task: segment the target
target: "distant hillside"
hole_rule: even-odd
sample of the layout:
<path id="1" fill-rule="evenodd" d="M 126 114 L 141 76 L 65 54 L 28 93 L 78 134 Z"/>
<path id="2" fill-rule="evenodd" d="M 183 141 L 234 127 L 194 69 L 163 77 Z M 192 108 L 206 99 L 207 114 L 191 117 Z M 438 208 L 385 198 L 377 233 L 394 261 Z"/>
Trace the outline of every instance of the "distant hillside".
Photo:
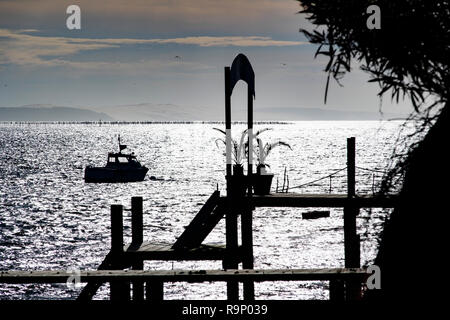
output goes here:
<path id="1" fill-rule="evenodd" d="M 309 121 L 344 120 L 374 120 L 398 118 L 404 118 L 405 114 L 387 113 L 381 113 L 376 111 L 372 112 L 355 111 L 330 109 L 326 108 L 287 108 L 280 107 L 276 108 L 269 108 L 255 109 L 255 118 L 263 120 L 305 120 Z"/>
<path id="2" fill-rule="evenodd" d="M 224 121 L 224 112 L 223 108 L 217 107 L 183 106 L 171 104 L 163 104 L 141 103 L 143 104 L 99 107 L 91 109 L 108 114 L 117 120 L 126 121 Z M 330 109 L 326 108 L 279 107 L 269 108 L 259 108 L 255 104 L 254 111 L 254 116 L 255 120 L 266 121 L 271 120 L 282 121 L 289 120 L 293 121 L 302 120 L 312 121 L 329 120 L 375 120 L 397 118 L 405 117 L 405 115 L 390 113 L 385 113 L 381 114 L 376 110 L 369 112 Z M 233 120 L 246 120 L 246 109 L 240 106 L 233 109 Z"/>
<path id="3" fill-rule="evenodd" d="M 100 120 L 107 121 L 112 121 L 115 119 L 104 113 L 83 109 L 67 107 L 40 105 L 31 105 L 33 106 L 12 107 L 0 108 L 0 121 L 96 121 Z"/>
<path id="4" fill-rule="evenodd" d="M 142 104 L 96 107 L 84 107 L 77 108 L 48 105 L 33 105 L 9 108 L 0 108 L 0 121 L 117 121 L 224 121 L 224 108 L 216 107 L 194 106 L 183 106 L 171 104 L 163 104 L 143 103 Z M 254 119 L 261 121 L 284 121 L 288 120 L 295 121 L 303 120 L 307 121 L 340 120 L 374 120 L 398 118 L 406 117 L 405 115 L 390 113 L 366 112 L 320 108 L 283 107 L 265 108 L 254 107 Z M 246 110 L 240 106 L 233 111 L 233 120 L 246 120 Z"/>
<path id="5" fill-rule="evenodd" d="M 171 104 L 164 104 L 142 103 L 140 104 L 126 105 L 99 107 L 91 107 L 90 109 L 100 112 L 106 113 L 115 119 L 121 121 L 181 121 L 212 120 L 221 120 L 217 114 L 216 110 L 213 108 L 182 106 Z"/>

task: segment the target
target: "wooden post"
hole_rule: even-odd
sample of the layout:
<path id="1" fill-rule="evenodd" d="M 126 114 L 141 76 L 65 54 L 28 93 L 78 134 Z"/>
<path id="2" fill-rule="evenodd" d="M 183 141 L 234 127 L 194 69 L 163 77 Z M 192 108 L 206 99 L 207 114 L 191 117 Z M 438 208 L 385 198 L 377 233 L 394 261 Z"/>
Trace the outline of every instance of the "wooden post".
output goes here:
<path id="1" fill-rule="evenodd" d="M 253 269 L 254 265 L 253 252 L 253 245 L 252 222 L 252 208 L 249 207 L 244 210 L 241 216 L 242 249 L 243 259 L 243 269 Z M 243 284 L 243 292 L 244 300 L 254 300 L 254 283 L 251 281 L 244 281 Z"/>
<path id="2" fill-rule="evenodd" d="M 348 197 L 354 197 L 355 195 L 355 183 L 356 185 L 355 178 L 355 139 L 356 138 L 352 137 L 347 139 L 347 175 L 348 179 L 347 186 Z"/>
<path id="3" fill-rule="evenodd" d="M 230 67 L 225 67 L 224 72 L 225 70 L 225 126 L 226 132 L 231 131 L 231 99 L 230 76 Z M 230 188 L 232 169 L 231 171 L 232 165 L 227 155 L 226 172 L 227 190 L 227 194 L 230 194 Z M 226 146 L 228 147 L 230 151 L 231 150 L 231 146 Z"/>
<path id="4" fill-rule="evenodd" d="M 360 255 L 359 238 L 357 234 L 356 222 L 356 218 L 359 212 L 359 208 L 352 206 L 344 207 L 344 230 L 345 252 L 345 267 L 350 268 L 356 268 L 360 266 Z M 353 137 L 347 139 L 347 174 L 348 184 L 347 186 L 348 198 L 354 198 L 356 193 L 355 190 L 355 138 Z"/>
<path id="5" fill-rule="evenodd" d="M 119 258 L 123 252 L 124 243 L 123 242 L 123 205 L 111 205 L 111 251 L 113 255 Z"/>
<path id="6" fill-rule="evenodd" d="M 143 241 L 143 198 L 141 197 L 132 197 L 131 201 L 132 225 L 132 244 L 140 245 Z"/>
<path id="7" fill-rule="evenodd" d="M 253 144 L 253 94 L 251 90 L 250 86 L 248 86 L 248 94 L 247 92 L 248 100 L 247 120 L 248 124 L 248 142 L 249 150 L 253 149 L 252 148 Z M 249 183 L 251 180 L 251 176 L 253 173 L 253 153 L 250 151 L 248 153 L 248 168 L 247 172 L 249 179 Z M 252 193 L 251 184 L 248 185 L 250 185 L 249 190 L 249 196 Z"/>
<path id="8" fill-rule="evenodd" d="M 330 301 L 337 302 L 343 302 L 345 298 L 344 288 L 344 284 L 342 280 L 330 280 L 329 283 L 329 297 Z"/>
<path id="9" fill-rule="evenodd" d="M 357 233 L 356 218 L 359 213 L 359 208 L 351 205 L 344 207 L 344 231 L 345 253 L 345 268 L 360 268 L 360 248 L 359 237 Z M 355 181 L 355 137 L 347 138 L 347 188 L 348 198 L 354 198 L 356 194 Z M 351 300 L 358 299 L 360 295 L 361 286 L 359 282 L 347 281 L 346 286 L 346 299 Z"/>
<path id="10" fill-rule="evenodd" d="M 227 157 L 226 171 L 227 191 L 227 196 L 226 225 L 226 246 L 227 254 L 223 264 L 224 269 L 238 269 L 238 263 L 236 263 L 236 257 L 238 246 L 237 221 L 237 215 L 234 211 L 231 198 L 232 191 L 231 180 L 232 170 L 231 172 L 232 165 L 228 156 Z M 225 67 L 225 118 L 226 132 L 231 134 L 231 99 L 230 76 L 230 67 Z M 238 300 L 239 296 L 239 289 L 238 282 L 234 281 L 227 281 L 227 296 L 228 300 Z M 228 151 L 232 147 L 227 144 Z"/>
<path id="11" fill-rule="evenodd" d="M 123 257 L 123 249 L 124 245 L 123 240 L 123 205 L 111 205 L 111 252 L 113 259 L 114 263 L 120 261 Z M 130 290 L 129 283 L 117 282 L 110 282 L 110 300 L 129 300 L 130 296 Z"/>
<path id="12" fill-rule="evenodd" d="M 150 282 L 146 282 L 146 300 L 150 302 L 158 302 L 163 301 L 164 294 L 163 283 L 164 282 L 158 281 L 154 281 Z"/>
<path id="13" fill-rule="evenodd" d="M 223 262 L 224 269 L 238 269 L 238 264 L 236 258 L 237 253 L 238 255 L 238 245 L 237 222 L 237 215 L 234 211 L 232 207 L 228 207 L 228 209 L 226 212 L 226 251 L 227 251 L 225 259 Z M 227 281 L 227 300 L 239 300 L 239 287 L 237 281 Z"/>
<path id="14" fill-rule="evenodd" d="M 244 209 L 241 215 L 241 226 L 242 248 L 243 261 L 242 262 L 243 269 L 253 269 L 254 265 L 253 252 L 253 229 L 252 216 L 253 212 L 252 203 L 252 183 L 253 167 L 252 152 L 249 151 L 248 164 L 248 168 L 247 172 L 248 176 L 248 199 L 244 204 Z M 253 142 L 253 93 L 249 85 L 247 92 L 248 100 L 248 113 L 247 117 L 248 125 L 248 141 L 249 149 L 252 150 Z M 244 300 L 254 300 L 254 283 L 251 281 L 243 282 L 243 294 Z"/>
<path id="15" fill-rule="evenodd" d="M 137 247 L 141 245 L 143 241 L 143 197 L 132 197 L 131 201 L 132 225 L 132 241 L 131 246 Z M 143 282 L 137 281 L 132 282 L 133 291 L 133 300 L 142 301 L 144 300 L 144 287 Z M 143 260 L 133 261 L 132 268 L 134 270 L 143 270 L 144 266 Z"/>

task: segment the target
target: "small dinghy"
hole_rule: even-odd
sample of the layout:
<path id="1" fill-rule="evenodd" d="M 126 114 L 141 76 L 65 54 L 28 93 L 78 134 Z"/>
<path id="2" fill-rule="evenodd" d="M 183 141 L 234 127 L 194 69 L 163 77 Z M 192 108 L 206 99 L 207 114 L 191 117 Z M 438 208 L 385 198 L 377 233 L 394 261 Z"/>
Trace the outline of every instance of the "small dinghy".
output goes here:
<path id="1" fill-rule="evenodd" d="M 302 212 L 302 218 L 305 219 L 316 219 L 321 218 L 330 217 L 330 211 L 325 211 L 316 210 L 312 211 Z"/>
<path id="2" fill-rule="evenodd" d="M 138 162 L 134 153 L 128 154 L 121 152 L 128 146 L 120 144 L 120 135 L 119 138 L 119 153 L 108 153 L 108 158 L 106 166 L 100 167 L 87 166 L 85 169 L 84 180 L 88 183 L 95 183 L 106 182 L 110 183 L 121 182 L 132 182 L 143 181 L 149 169 L 142 165 Z"/>

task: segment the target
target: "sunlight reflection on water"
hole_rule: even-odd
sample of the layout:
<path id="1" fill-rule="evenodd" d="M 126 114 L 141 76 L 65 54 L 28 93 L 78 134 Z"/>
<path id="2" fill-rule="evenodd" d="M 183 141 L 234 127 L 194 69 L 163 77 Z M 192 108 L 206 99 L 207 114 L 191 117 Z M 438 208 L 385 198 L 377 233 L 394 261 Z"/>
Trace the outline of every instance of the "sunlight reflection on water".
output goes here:
<path id="1" fill-rule="evenodd" d="M 172 243 L 183 230 L 218 184 L 223 193 L 225 187 L 223 150 L 218 150 L 214 141 L 221 136 L 211 128 L 224 125 L 202 124 L 100 125 L 66 124 L 0 124 L 0 177 L 0 270 L 13 270 L 66 269 L 71 266 L 77 266 L 81 269 L 96 269 L 109 250 L 110 235 L 109 205 L 119 203 L 129 208 L 132 196 L 142 196 L 144 200 L 144 240 Z M 277 179 L 282 180 L 283 170 L 287 168 L 291 188 L 346 166 L 346 137 L 356 136 L 358 166 L 383 170 L 389 158 L 398 132 L 399 122 L 297 122 L 286 124 L 257 125 L 256 129 L 269 126 L 275 130 L 263 134 L 270 141 L 282 140 L 291 144 L 293 150 L 278 148 L 269 157 L 268 162 Z M 344 263 L 342 209 L 332 209 L 330 218 L 313 220 L 301 220 L 301 213 L 306 209 L 272 208 L 261 208 L 254 211 L 254 242 L 255 268 L 289 268 L 342 267 Z M 87 164 L 104 165 L 107 152 L 117 150 L 117 134 L 150 170 L 145 181 L 136 183 L 108 184 L 84 184 L 83 169 Z M 327 283 L 317 282 L 268 283 L 256 284 L 256 297 L 260 299 L 324 299 L 328 297 Z M 72 291 L 62 285 L 0 285 L 0 299 L 70 299 L 77 297 L 78 291 Z M 165 284 L 165 299 L 224 299 L 226 295 L 225 283 L 191 284 Z M 358 219 L 359 231 L 362 235 L 362 265 L 370 263 L 376 254 L 376 240 L 385 214 L 382 210 L 363 211 Z M 146 269 L 221 269 L 221 262 L 146 262 Z M 373 176 L 370 172 L 357 171 L 357 192 L 371 193 Z M 324 193 L 329 191 L 329 179 L 307 188 L 292 190 L 297 192 Z M 223 220 L 204 242 L 224 242 L 224 225 Z M 332 179 L 332 193 L 346 192 L 345 171 L 340 176 Z M 130 212 L 125 210 L 125 237 L 130 237 Z M 108 292 L 106 284 L 96 295 L 96 299 L 106 299 Z M 149 181 L 150 176 L 159 177 L 160 181 Z M 233 126 L 238 135 L 242 126 Z"/>

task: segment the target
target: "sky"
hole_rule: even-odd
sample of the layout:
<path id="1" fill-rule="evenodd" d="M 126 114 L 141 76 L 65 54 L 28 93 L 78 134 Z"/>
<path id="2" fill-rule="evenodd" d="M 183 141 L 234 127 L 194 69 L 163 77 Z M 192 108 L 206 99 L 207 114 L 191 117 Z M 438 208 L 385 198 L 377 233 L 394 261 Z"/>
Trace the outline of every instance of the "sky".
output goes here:
<path id="1" fill-rule="evenodd" d="M 378 112 L 380 106 L 377 84 L 368 83 L 369 76 L 356 68 L 343 79 L 344 88 L 331 82 L 327 105 L 323 102 L 326 75 L 323 71 L 326 61 L 324 57 L 313 59 L 316 47 L 308 43 L 298 28 L 314 28 L 299 11 L 299 2 L 292 0 L 111 0 L 107 1 L 15 0 L 0 0 L 0 107 L 12 107 L 37 104 L 77 107 L 95 107 L 145 104 L 172 104 L 180 106 L 201 106 L 222 112 L 224 103 L 223 67 L 230 65 L 237 54 L 242 53 L 248 57 L 254 68 L 256 77 L 256 92 L 255 109 L 296 108 L 316 108 Z M 77 4 L 81 9 L 81 30 L 69 30 L 66 26 L 67 6 Z M 397 105 L 386 96 L 381 103 L 384 112 L 402 113 L 411 111 L 410 103 L 402 102 Z M 246 88 L 242 82 L 233 91 L 232 104 L 244 108 Z"/>

